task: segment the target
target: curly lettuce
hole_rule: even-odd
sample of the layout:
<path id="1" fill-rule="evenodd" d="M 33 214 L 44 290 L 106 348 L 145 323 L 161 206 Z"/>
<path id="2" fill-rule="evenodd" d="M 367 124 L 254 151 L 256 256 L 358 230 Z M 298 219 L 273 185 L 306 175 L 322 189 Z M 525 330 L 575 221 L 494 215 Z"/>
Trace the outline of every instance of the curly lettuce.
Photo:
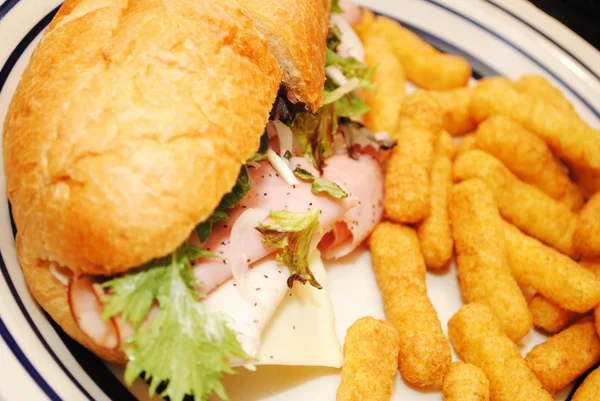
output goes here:
<path id="1" fill-rule="evenodd" d="M 281 249 L 277 256 L 277 261 L 286 265 L 290 269 L 291 275 L 287 282 L 289 287 L 292 288 L 295 281 L 305 284 L 308 283 L 318 289 L 322 289 L 322 287 L 315 278 L 309 266 L 309 256 L 311 249 L 311 243 L 315 234 L 322 231 L 318 218 L 320 213 L 318 209 L 312 209 L 306 212 L 294 212 L 283 210 L 270 213 L 268 223 L 260 223 L 257 229 L 264 236 L 263 244 Z"/>
<path id="2" fill-rule="evenodd" d="M 184 244 L 170 255 L 156 260 L 138 270 L 106 282 L 102 285 L 108 292 L 103 316 L 105 320 L 118 316 L 132 325 L 135 334 L 122 345 L 128 359 L 125 373 L 125 381 L 130 386 L 141 374 L 149 383 L 149 392 L 152 397 L 160 385 L 165 385 L 160 395 L 174 401 L 182 401 L 186 395 L 192 396 L 195 401 L 205 401 L 213 392 L 223 399 L 228 399 L 220 379 L 225 374 L 233 374 L 228 361 L 235 358 L 248 358 L 236 337 L 236 333 L 229 328 L 225 317 L 207 310 L 199 301 L 204 295 L 198 292 L 191 262 L 199 258 L 215 256 L 206 251 Z M 153 307 L 157 309 L 156 313 L 149 313 Z"/>

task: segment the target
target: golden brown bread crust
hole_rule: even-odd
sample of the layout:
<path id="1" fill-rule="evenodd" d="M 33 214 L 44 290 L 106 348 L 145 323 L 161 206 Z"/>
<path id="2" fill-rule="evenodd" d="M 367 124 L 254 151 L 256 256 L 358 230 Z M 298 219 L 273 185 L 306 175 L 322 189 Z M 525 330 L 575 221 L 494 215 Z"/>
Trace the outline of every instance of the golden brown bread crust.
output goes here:
<path id="1" fill-rule="evenodd" d="M 312 112 L 317 112 L 322 105 L 325 76 L 326 39 L 329 28 L 330 0 L 296 0 L 292 1 L 278 0 L 238 0 L 254 20 L 256 27 L 268 40 L 270 50 L 275 56 L 283 71 L 283 81 L 290 92 L 299 100 L 305 103 Z"/>
<path id="2" fill-rule="evenodd" d="M 45 261 L 54 261 L 78 273 L 109 274 L 124 271 L 171 252 L 185 240 L 196 225 L 210 215 L 221 199 L 234 185 L 242 163 L 256 151 L 281 80 L 281 72 L 266 43 L 255 30 L 252 22 L 237 4 L 232 2 L 183 0 L 67 0 L 49 27 L 23 75 L 10 106 L 4 126 L 4 168 L 7 175 L 8 194 L 19 233 L 20 250 L 27 250 L 24 267 L 35 297 L 70 334 L 82 342 L 61 310 L 64 296 L 48 283 L 47 274 L 32 275 L 35 266 L 43 266 Z"/>
<path id="3" fill-rule="evenodd" d="M 72 315 L 68 301 L 67 296 L 68 287 L 59 282 L 51 273 L 49 269 L 49 263 L 41 261 L 36 256 L 31 256 L 23 246 L 20 234 L 17 234 L 16 243 L 20 263 L 28 286 L 35 299 L 52 318 L 68 335 L 102 358 L 112 363 L 125 364 L 126 358 L 123 352 L 119 350 L 110 350 L 99 347 L 92 342 L 78 327 Z"/>

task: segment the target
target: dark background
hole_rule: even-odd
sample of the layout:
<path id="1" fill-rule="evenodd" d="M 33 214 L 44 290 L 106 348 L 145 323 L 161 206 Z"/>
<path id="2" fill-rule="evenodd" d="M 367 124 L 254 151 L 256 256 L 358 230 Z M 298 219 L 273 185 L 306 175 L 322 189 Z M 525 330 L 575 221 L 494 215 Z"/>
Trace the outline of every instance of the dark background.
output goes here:
<path id="1" fill-rule="evenodd" d="M 533 4 L 548 14 L 561 22 L 589 42 L 595 47 L 600 50 L 600 0 L 528 0 Z"/>

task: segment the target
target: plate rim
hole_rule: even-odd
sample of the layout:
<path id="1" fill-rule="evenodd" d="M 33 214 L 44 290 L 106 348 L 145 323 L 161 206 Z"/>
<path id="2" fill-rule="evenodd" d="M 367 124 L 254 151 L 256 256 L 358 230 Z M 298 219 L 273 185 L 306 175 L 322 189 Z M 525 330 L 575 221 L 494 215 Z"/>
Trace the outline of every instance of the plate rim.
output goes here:
<path id="1" fill-rule="evenodd" d="M 506 13 L 524 25 L 533 30 L 587 70 L 588 74 L 600 83 L 600 76 L 584 61 L 579 60 L 596 57 L 600 59 L 600 53 L 587 42 L 568 28 L 528 3 L 524 0 L 518 0 L 514 3 L 520 5 L 511 13 L 498 4 L 499 0 L 488 0 L 479 2 L 487 4 Z M 448 6 L 448 1 L 442 0 L 419 0 L 440 7 L 468 21 L 489 32 L 497 38 L 510 45 L 529 59 L 535 62 L 540 67 L 553 76 L 575 96 L 579 98 L 586 107 L 600 119 L 600 113 L 596 107 L 590 103 L 560 77 L 552 71 L 542 62 L 538 61 L 526 51 L 513 44 L 491 28 L 483 25 L 472 19 L 460 11 Z M 547 21 L 543 24 L 554 24 L 559 26 L 575 37 L 568 37 L 569 41 L 580 42 L 577 47 L 577 53 L 573 54 L 563 47 L 564 37 L 562 43 L 553 38 L 553 34 L 543 31 L 539 28 L 534 27 L 527 19 L 531 17 L 531 12 L 541 14 L 533 17 L 538 18 L 546 17 Z M 62 399 L 50 386 L 22 352 L 19 346 L 2 320 L 2 314 L 7 312 L 0 311 L 0 334 L 4 341 L 9 347 L 14 354 L 15 350 L 9 344 L 11 340 L 23 355 L 32 368 L 39 376 L 42 382 L 46 384 L 50 390 L 57 398 L 50 395 L 43 389 L 50 399 L 55 400 L 60 400 Z M 14 68 L 14 64 L 7 69 L 6 76 L 2 76 L 6 68 L 14 54 L 16 54 L 29 35 L 29 34 L 20 41 L 18 46 L 11 52 L 9 57 L 3 65 L 0 74 L 0 91 L 2 90 L 9 73 Z M 0 21 L 9 14 L 11 10 L 19 3 L 24 3 L 28 0 L 7 0 L 0 5 Z M 4 257 L 0 254 L 0 261 L 3 275 L 10 287 L 10 275 L 6 269 L 4 261 Z M 22 52 L 37 35 L 37 32 L 27 43 L 16 56 L 15 63 Z M 45 21 L 47 17 L 33 27 L 30 33 L 37 27 Z M 535 9 L 525 11 L 525 5 L 533 7 Z M 21 364 L 27 370 L 30 376 L 34 374 L 22 363 Z M 13 294 L 17 303 L 19 298 L 15 293 L 19 293 L 15 290 Z M 87 392 L 79 385 L 80 389 L 85 395 Z M 42 386 L 38 381 L 32 377 L 38 386 Z M 55 361 L 60 364 L 59 358 L 54 357 Z M 35 324 L 31 323 L 29 323 L 35 331 Z M 37 338 L 44 342 L 41 334 Z M 78 380 L 71 379 L 77 386 Z M 19 358 L 15 353 L 15 358 Z M 63 369 L 67 373 L 68 369 Z M 88 395 L 89 399 L 94 399 Z M 591 63 L 591 65 L 600 65 Z"/>

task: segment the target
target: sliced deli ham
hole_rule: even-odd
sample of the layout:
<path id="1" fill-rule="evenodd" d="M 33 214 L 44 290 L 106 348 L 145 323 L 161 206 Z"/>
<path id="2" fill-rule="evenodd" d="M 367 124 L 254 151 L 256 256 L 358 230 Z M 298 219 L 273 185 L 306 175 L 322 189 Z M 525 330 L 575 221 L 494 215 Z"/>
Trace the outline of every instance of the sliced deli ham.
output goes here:
<path id="1" fill-rule="evenodd" d="M 110 319 L 105 323 L 102 318 L 102 312 L 103 308 L 101 300 L 102 295 L 102 291 L 96 287 L 96 283 L 92 277 L 84 275 L 85 276 L 73 276 L 70 280 L 68 290 L 68 297 L 71 313 L 77 325 L 83 333 L 91 339 L 97 346 L 109 349 L 116 349 L 120 344 L 120 340 L 119 331 L 114 320 Z"/>
<path id="2" fill-rule="evenodd" d="M 383 215 L 383 198 L 384 194 L 383 185 L 383 173 L 379 162 L 371 156 L 366 154 L 357 155 L 357 159 L 353 159 L 345 154 L 339 154 L 327 159 L 327 163 L 323 173 L 323 177 L 340 185 L 356 202 L 357 206 L 348 210 L 343 217 L 323 239 L 319 246 L 324 259 L 336 259 L 349 254 L 366 239 L 377 223 L 379 223 Z"/>
<path id="3" fill-rule="evenodd" d="M 319 221 L 324 233 L 329 231 L 356 203 L 354 199 L 334 199 L 325 194 L 314 195 L 311 191 L 311 183 L 302 181 L 292 187 L 284 181 L 268 161 L 260 161 L 261 168 L 249 168 L 248 172 L 252 187 L 236 208 L 230 211 L 230 217 L 228 221 L 215 224 L 212 235 L 203 246 L 207 250 L 225 258 L 225 260 L 205 259 L 199 261 L 194 268 L 200 291 L 206 294 L 232 276 L 232 271 L 229 259 L 245 255 L 247 263 L 251 264 L 267 256 L 276 250 L 262 244 L 262 235 L 256 230 L 251 230 L 244 236 L 243 249 L 232 247 L 230 242 L 231 230 L 237 219 L 247 209 L 260 209 L 270 211 L 286 210 L 298 212 L 303 212 L 315 208 L 321 211 Z M 301 167 L 315 175 L 319 175 L 306 159 L 295 157 L 291 159 L 290 168 Z"/>
<path id="4" fill-rule="evenodd" d="M 343 17 L 346 21 L 352 25 L 358 24 L 362 19 L 362 12 L 361 8 L 356 5 L 351 1 L 347 0 L 340 0 L 339 5 L 343 11 Z"/>
<path id="5" fill-rule="evenodd" d="M 247 211 L 258 211 L 257 216 L 267 216 L 270 211 L 287 210 L 300 212 L 315 208 L 321 211 L 319 220 L 325 234 L 319 245 L 324 257 L 339 258 L 353 251 L 369 234 L 382 217 L 383 175 L 378 161 L 370 155 L 360 154 L 356 160 L 345 154 L 341 154 L 328 158 L 322 177 L 336 183 L 350 194 L 346 199 L 335 199 L 325 194 L 312 194 L 311 183 L 302 180 L 295 186 L 287 185 L 267 160 L 260 162 L 260 168 L 249 168 L 249 177 L 253 187 L 236 208 L 230 211 L 230 221 L 217 223 L 210 238 L 203 247 L 227 260 L 207 259 L 198 261 L 194 267 L 200 290 L 206 294 L 225 282 L 229 282 L 205 300 L 209 309 L 224 312 L 235 317 L 236 327 L 246 338 L 241 339 L 244 349 L 251 354 L 255 354 L 261 334 L 287 290 L 288 269 L 272 260 L 257 264 L 249 273 L 245 280 L 256 293 L 250 303 L 232 280 L 232 264 L 227 262 L 243 255 L 248 266 L 263 259 L 276 249 L 262 245 L 262 235 L 252 227 L 244 230 L 243 239 L 233 246 L 230 240 L 232 228 L 239 217 Z M 91 276 L 72 277 L 69 283 L 69 299 L 74 319 L 85 334 L 98 345 L 108 348 L 117 348 L 124 339 L 131 337 L 132 327 L 117 317 L 104 322 L 101 317 L 103 293 Z M 292 158 L 290 165 L 292 170 L 299 166 L 317 176 L 318 172 L 303 158 Z"/>

